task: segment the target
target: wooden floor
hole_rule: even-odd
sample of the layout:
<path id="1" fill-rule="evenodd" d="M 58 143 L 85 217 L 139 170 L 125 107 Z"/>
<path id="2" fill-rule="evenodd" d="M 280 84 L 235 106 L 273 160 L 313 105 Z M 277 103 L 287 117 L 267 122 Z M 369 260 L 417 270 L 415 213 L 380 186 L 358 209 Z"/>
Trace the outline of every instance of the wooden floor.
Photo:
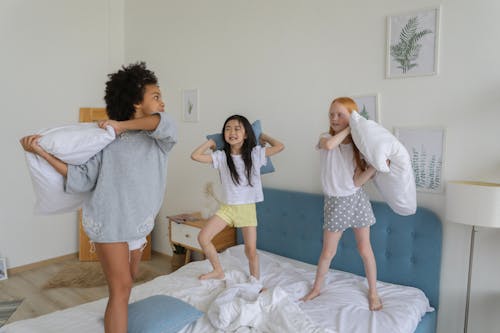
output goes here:
<path id="1" fill-rule="evenodd" d="M 56 274 L 63 265 L 71 261 L 78 262 L 77 256 L 73 258 L 56 263 L 47 264 L 46 266 L 36 268 L 12 275 L 6 280 L 0 281 L 0 301 L 7 301 L 19 299 L 24 299 L 23 303 L 19 307 L 6 324 L 16 321 L 36 317 L 45 314 L 102 298 L 108 296 L 107 290 L 106 286 L 90 288 L 61 288 L 42 290 L 41 287 L 49 278 Z M 151 261 L 141 261 L 141 267 L 146 267 L 151 270 L 160 274 L 167 274 L 172 272 L 170 257 L 153 252 Z"/>

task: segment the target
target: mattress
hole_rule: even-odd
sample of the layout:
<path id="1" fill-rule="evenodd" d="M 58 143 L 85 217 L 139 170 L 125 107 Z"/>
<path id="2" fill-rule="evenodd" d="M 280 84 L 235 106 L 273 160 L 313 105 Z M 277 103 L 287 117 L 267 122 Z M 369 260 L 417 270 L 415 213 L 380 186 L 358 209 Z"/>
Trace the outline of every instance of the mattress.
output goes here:
<path id="1" fill-rule="evenodd" d="M 228 249 L 220 255 L 220 261 L 226 273 L 226 280 L 201 281 L 196 277 L 212 269 L 208 260 L 191 263 L 168 275 L 162 276 L 133 288 L 130 300 L 132 302 L 154 295 L 163 294 L 179 298 L 189 303 L 205 313 L 199 320 L 184 327 L 181 333 L 234 332 L 265 332 L 384 333 L 413 333 L 424 314 L 433 310 L 423 292 L 416 288 L 381 282 L 377 282 L 378 291 L 384 306 L 381 311 L 373 312 L 368 309 L 367 292 L 367 283 L 365 278 L 349 273 L 333 270 L 328 272 L 323 289 L 318 297 L 308 302 L 298 300 L 307 293 L 314 280 L 316 267 L 308 264 L 259 250 L 261 273 L 260 282 L 249 278 L 248 269 L 248 262 L 244 254 L 244 246 L 240 245 Z M 30 319 L 19 321 L 0 328 L 0 333 L 23 333 L 27 332 L 68 333 L 103 332 L 103 317 L 107 298 Z M 265 288 L 261 293 L 260 284 Z"/>

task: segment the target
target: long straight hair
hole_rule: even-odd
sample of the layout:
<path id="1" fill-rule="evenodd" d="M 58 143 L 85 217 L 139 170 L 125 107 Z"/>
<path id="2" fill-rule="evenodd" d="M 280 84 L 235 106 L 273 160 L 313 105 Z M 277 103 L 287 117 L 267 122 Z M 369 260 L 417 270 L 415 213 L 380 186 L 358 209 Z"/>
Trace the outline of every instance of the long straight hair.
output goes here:
<path id="1" fill-rule="evenodd" d="M 252 127 L 250 123 L 246 117 L 239 115 L 233 115 L 225 120 L 222 130 L 222 136 L 224 140 L 224 150 L 226 157 L 227 164 L 229 168 L 232 180 L 236 186 L 240 184 L 240 178 L 235 166 L 233 159 L 231 155 L 231 148 L 229 144 L 225 139 L 225 128 L 228 122 L 232 120 L 238 121 L 245 128 L 246 137 L 243 142 L 241 150 L 241 155 L 244 162 L 245 168 L 245 174 L 247 178 L 249 186 L 253 186 L 251 183 L 252 164 L 252 160 L 251 156 L 252 150 L 256 145 L 256 138 Z"/>
<path id="2" fill-rule="evenodd" d="M 355 101 L 352 99 L 348 97 L 340 97 L 335 99 L 334 99 L 331 104 L 338 103 L 342 104 L 349 112 L 350 114 L 354 111 L 358 111 L 358 107 Z M 353 141 L 353 149 L 356 166 L 357 165 L 363 172 L 366 168 L 366 163 L 365 161 L 361 159 L 361 155 L 358 148 L 357 147 Z M 332 136 L 336 134 L 332 127 L 330 125 L 329 132 Z M 352 142 L 352 137 L 350 134 L 349 136 Z"/>

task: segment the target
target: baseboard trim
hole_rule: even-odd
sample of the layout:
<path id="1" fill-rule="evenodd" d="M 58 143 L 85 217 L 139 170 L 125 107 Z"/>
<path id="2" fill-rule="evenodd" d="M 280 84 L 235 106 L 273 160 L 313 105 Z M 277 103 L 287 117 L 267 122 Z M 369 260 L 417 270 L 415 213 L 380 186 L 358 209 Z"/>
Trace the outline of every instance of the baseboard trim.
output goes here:
<path id="1" fill-rule="evenodd" d="M 19 266 L 12 268 L 7 269 L 8 275 L 13 275 L 33 269 L 39 268 L 45 266 L 67 260 L 69 259 L 78 258 L 78 253 L 71 253 L 73 254 L 64 255 L 62 256 L 36 262 L 25 265 Z"/>
<path id="2" fill-rule="evenodd" d="M 172 257 L 172 256 L 165 253 L 154 250 L 152 250 L 152 254 L 153 254 L 166 258 L 171 259 Z"/>

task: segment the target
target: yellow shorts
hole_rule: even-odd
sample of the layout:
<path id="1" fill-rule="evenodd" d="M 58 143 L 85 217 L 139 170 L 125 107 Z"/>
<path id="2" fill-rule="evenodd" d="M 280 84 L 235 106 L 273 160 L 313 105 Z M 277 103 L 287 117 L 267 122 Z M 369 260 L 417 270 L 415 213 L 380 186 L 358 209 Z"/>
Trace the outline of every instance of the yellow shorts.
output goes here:
<path id="1" fill-rule="evenodd" d="M 246 227 L 257 226 L 257 222 L 256 209 L 255 203 L 250 204 L 232 205 L 222 205 L 219 209 L 215 214 L 226 222 L 229 226 L 234 227 Z"/>

